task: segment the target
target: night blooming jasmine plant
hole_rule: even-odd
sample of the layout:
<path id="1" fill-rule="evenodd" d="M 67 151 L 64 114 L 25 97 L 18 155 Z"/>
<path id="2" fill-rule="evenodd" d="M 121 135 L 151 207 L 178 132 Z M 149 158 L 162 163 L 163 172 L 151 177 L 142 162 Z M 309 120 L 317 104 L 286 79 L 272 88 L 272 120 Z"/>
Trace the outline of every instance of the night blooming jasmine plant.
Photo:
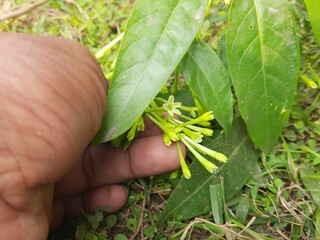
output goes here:
<path id="1" fill-rule="evenodd" d="M 182 172 L 185 178 L 189 179 L 191 177 L 191 173 L 187 165 L 181 150 L 179 142 L 181 141 L 204 167 L 208 171 L 212 173 L 217 169 L 216 165 L 204 156 L 209 156 L 221 162 L 227 162 L 227 157 L 223 154 L 215 151 L 201 145 L 204 136 L 212 137 L 213 131 L 211 128 L 211 122 L 214 118 L 212 111 L 205 112 L 198 117 L 196 113 L 199 111 L 199 107 L 193 107 L 183 106 L 181 102 L 175 102 L 173 95 L 169 95 L 168 101 L 160 97 L 155 98 L 144 112 L 144 114 L 139 117 L 128 131 L 112 141 L 115 146 L 119 146 L 123 143 L 126 149 L 134 139 L 139 131 L 143 131 L 145 126 L 144 123 L 144 115 L 158 126 L 163 132 L 163 140 L 165 145 L 169 146 L 174 142 L 176 144 L 179 156 Z M 175 116 L 179 118 L 178 120 Z"/>
<path id="2" fill-rule="evenodd" d="M 209 185 L 216 185 L 216 179 L 224 178 L 224 188 L 229 191 L 241 188 L 256 169 L 256 148 L 268 154 L 277 142 L 291 110 L 296 90 L 300 55 L 299 46 L 294 26 L 292 11 L 286 0 L 269 1 L 265 0 L 258 1 L 220 0 L 229 6 L 228 28 L 217 32 L 217 37 L 222 37 L 219 55 L 211 44 L 206 42 L 207 36 L 203 34 L 204 27 L 213 20 L 208 15 L 213 14 L 211 6 L 218 1 L 204 0 L 137 0 L 124 31 L 97 53 L 97 58 L 102 58 L 117 43 L 121 42 L 118 52 L 109 64 L 106 76 L 110 81 L 107 98 L 108 110 L 102 121 L 101 127 L 92 144 L 98 144 L 110 141 L 116 146 L 127 148 L 141 130 L 145 128 L 144 118 L 151 119 L 163 132 L 163 140 L 166 145 L 176 144 L 184 177 L 181 181 L 181 185 L 186 185 L 185 178 L 190 179 L 190 185 L 206 183 L 197 188 L 209 189 Z M 181 152 L 180 142 L 186 146 L 193 160 L 199 161 L 206 170 L 214 174 L 201 174 L 197 164 L 188 165 Z M 219 138 L 213 137 L 213 123 L 224 131 Z M 170 86 L 170 94 L 158 94 L 164 86 Z M 218 170 L 213 159 L 225 163 Z M 182 103 L 189 101 L 191 95 L 194 103 L 188 106 Z M 203 141 L 206 136 L 211 144 Z M 179 95 L 179 102 L 174 101 Z M 193 171 L 194 178 L 190 178 Z"/>

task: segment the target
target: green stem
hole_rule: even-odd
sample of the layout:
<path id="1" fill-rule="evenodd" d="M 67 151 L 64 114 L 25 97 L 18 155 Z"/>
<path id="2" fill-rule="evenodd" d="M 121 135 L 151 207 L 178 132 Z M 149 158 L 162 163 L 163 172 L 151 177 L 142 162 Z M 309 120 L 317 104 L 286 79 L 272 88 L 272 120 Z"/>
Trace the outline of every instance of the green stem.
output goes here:
<path id="1" fill-rule="evenodd" d="M 191 173 L 186 163 L 183 155 L 181 149 L 180 144 L 177 140 L 176 144 L 179 157 L 181 167 L 183 174 L 186 179 L 190 179 L 191 177 Z"/>
<path id="2" fill-rule="evenodd" d="M 175 72 L 175 76 L 172 87 L 171 88 L 171 94 L 173 94 L 173 96 L 176 92 L 178 88 L 179 78 L 179 72 L 176 68 Z"/>
<path id="3" fill-rule="evenodd" d="M 123 37 L 124 34 L 122 33 L 118 36 L 104 47 L 97 52 L 95 56 L 98 59 L 102 58 L 104 56 L 111 50 L 113 46 L 119 42 Z"/>
<path id="4" fill-rule="evenodd" d="M 165 120 L 164 120 L 156 114 L 152 112 L 150 113 L 146 113 L 146 116 L 156 124 L 163 132 L 169 136 L 172 141 L 178 141 L 179 139 L 178 135 L 176 134 L 174 130 L 170 129 L 169 128 L 165 126 L 166 122 Z"/>

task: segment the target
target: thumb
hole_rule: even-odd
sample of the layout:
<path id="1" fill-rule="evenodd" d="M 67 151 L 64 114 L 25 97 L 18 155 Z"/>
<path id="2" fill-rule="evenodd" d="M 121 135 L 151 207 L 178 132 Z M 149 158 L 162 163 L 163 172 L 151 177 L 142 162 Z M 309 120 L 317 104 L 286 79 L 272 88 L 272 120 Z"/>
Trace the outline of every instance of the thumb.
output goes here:
<path id="1" fill-rule="evenodd" d="M 12 160 L 6 162 L 6 169 L 17 169 L 29 187 L 54 182 L 63 176 L 80 156 L 82 152 L 87 146 L 99 128 L 105 110 L 107 85 L 99 67 L 92 55 L 81 45 L 65 39 L 48 37 L 39 37 L 13 33 L 0 33 L 0 88 L 0 116 L 7 116 L 0 118 L 1 133 L 0 138 L 0 149 L 10 153 Z M 0 163 L 5 160 L 0 158 Z"/>

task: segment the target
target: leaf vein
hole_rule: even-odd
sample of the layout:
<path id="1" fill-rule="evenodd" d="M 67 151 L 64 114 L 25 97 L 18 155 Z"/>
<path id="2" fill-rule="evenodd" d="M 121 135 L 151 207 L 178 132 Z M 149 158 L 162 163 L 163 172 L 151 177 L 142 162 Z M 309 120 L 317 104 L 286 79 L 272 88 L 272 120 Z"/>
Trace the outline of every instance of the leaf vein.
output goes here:
<path id="1" fill-rule="evenodd" d="M 173 211 L 177 209 L 191 198 L 192 198 L 192 196 L 201 190 L 206 184 L 212 180 L 212 178 L 216 177 L 219 172 L 224 168 L 225 164 L 221 166 L 218 171 L 201 184 L 193 194 L 191 194 L 182 201 L 174 208 L 169 212 L 168 213 L 167 215 L 170 215 Z M 230 160 L 234 155 L 236 155 L 242 145 L 244 145 L 248 138 L 248 135 L 246 135 L 240 142 L 237 146 L 231 145 L 230 145 L 233 149 L 229 157 Z M 228 164 L 227 162 L 226 164 Z"/>

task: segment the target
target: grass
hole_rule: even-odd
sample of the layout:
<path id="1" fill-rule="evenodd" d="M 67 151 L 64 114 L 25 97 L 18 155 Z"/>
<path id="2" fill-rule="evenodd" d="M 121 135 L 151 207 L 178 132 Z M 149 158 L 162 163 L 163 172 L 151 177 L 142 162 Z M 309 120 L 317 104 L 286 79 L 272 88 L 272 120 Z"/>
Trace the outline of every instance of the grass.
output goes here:
<path id="1" fill-rule="evenodd" d="M 320 178 L 320 119 L 320 111 L 319 90 L 311 88 L 300 79 L 295 103 L 288 123 L 279 141 L 273 152 L 267 155 L 262 154 L 259 161 L 261 169 L 234 198 L 224 204 L 225 216 L 230 220 L 222 225 L 214 225 L 212 214 L 208 213 L 188 221 L 180 221 L 174 218 L 161 226 L 157 225 L 170 194 L 177 184 L 178 179 L 171 179 L 169 174 L 149 178 L 133 180 L 125 183 L 129 190 L 130 194 L 127 205 L 119 212 L 105 217 L 99 212 L 76 219 L 66 220 L 61 229 L 52 234 L 52 239 L 174 239 L 320 239 L 320 199 L 318 190 Z M 0 31 L 11 31 L 45 35 L 60 36 L 78 41 L 95 53 L 122 32 L 133 5 L 133 1 L 125 0 L 99 0 L 95 1 L 77 0 L 52 0 L 44 5 L 26 13 L 20 17 L 8 19 L 0 23 Z M 297 31 L 300 41 L 302 53 L 301 60 L 301 72 L 312 78 L 312 73 L 308 64 L 318 73 L 320 72 L 320 57 L 319 46 L 314 39 L 306 10 L 301 0 L 291 1 L 297 24 Z M 227 8 L 214 0 L 214 6 L 202 30 L 202 36 L 223 58 L 224 52 L 219 49 L 221 38 L 226 30 Z M 9 12 L 35 2 L 23 0 L 3 0 L 0 4 L 0 12 Z M 107 74 L 116 56 L 116 51 L 112 50 L 105 59 L 99 61 L 103 70 Z"/>

